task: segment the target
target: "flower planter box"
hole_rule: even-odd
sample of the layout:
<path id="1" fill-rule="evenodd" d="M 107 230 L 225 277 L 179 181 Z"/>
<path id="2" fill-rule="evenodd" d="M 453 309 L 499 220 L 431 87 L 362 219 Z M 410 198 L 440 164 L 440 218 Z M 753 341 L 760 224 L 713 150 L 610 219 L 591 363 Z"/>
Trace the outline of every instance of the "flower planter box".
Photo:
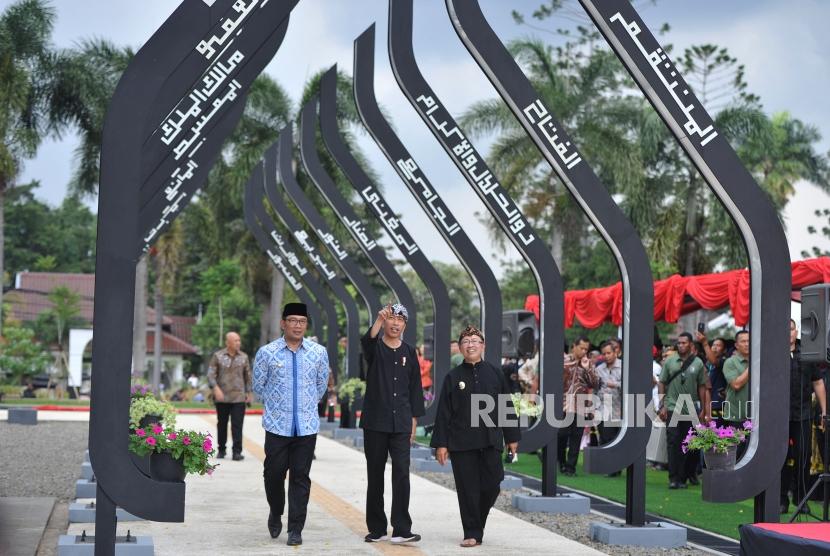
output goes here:
<path id="1" fill-rule="evenodd" d="M 186 474 L 182 460 L 175 460 L 169 453 L 164 452 L 162 453 L 152 453 L 150 456 L 150 475 L 153 480 L 164 482 L 183 482 Z"/>
<path id="2" fill-rule="evenodd" d="M 416 471 L 439 473 L 452 473 L 452 467 L 450 459 L 443 466 L 436 460 L 431 458 L 427 459 L 419 459 L 410 459 L 411 468 Z"/>
<path id="3" fill-rule="evenodd" d="M 710 470 L 734 470 L 736 463 L 737 446 L 729 446 L 726 453 L 717 452 L 713 450 L 703 451 L 706 468 Z"/>
<path id="4" fill-rule="evenodd" d="M 96 498 L 97 490 L 97 482 L 90 480 L 80 479 L 76 481 L 76 485 L 75 498 Z"/>
<path id="5" fill-rule="evenodd" d="M 95 523 L 95 513 L 96 509 L 94 503 L 73 502 L 69 504 L 69 523 Z M 118 522 L 131 521 L 140 521 L 140 518 L 131 514 L 122 508 L 116 507 L 116 517 Z"/>
<path id="6" fill-rule="evenodd" d="M 82 536 L 80 535 L 60 535 L 58 541 L 57 556 L 93 556 L 95 547 L 95 537 L 91 535 Z M 117 536 L 115 540 L 115 548 L 114 552 L 116 556 L 153 556 L 154 552 L 153 540 L 151 536 L 136 536 L 132 535 L 129 539 L 123 536 Z"/>
<path id="7" fill-rule="evenodd" d="M 37 425 L 37 410 L 30 408 L 20 408 L 10 407 L 8 410 L 8 424 Z"/>
<path id="8" fill-rule="evenodd" d="M 347 428 L 340 428 L 335 430 L 334 431 L 333 438 L 336 439 L 363 437 L 363 429 Z"/>
<path id="9" fill-rule="evenodd" d="M 94 472 L 91 463 L 86 462 L 81 465 L 81 473 L 80 478 L 82 479 L 91 480 L 94 476 Z"/>

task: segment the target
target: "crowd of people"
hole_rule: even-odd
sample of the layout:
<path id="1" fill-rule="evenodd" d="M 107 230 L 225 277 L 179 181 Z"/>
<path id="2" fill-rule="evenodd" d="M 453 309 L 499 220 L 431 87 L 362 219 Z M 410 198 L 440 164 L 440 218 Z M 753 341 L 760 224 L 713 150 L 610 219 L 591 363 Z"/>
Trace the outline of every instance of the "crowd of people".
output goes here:
<path id="1" fill-rule="evenodd" d="M 713 422 L 719 427 L 740 427 L 751 417 L 750 382 L 750 332 L 741 329 L 730 338 L 709 338 L 702 324 L 693 332 L 681 332 L 670 345 L 653 347 L 652 375 L 653 379 L 652 405 L 659 423 L 654 434 L 665 434 L 666 461 L 653 461 L 651 466 L 668 471 L 668 489 L 683 489 L 698 484 L 703 464 L 698 452 L 683 450 L 683 442 L 694 422 L 690 418 L 673 419 L 675 411 L 686 411 L 685 418 L 695 414 L 696 421 L 706 424 Z M 602 445 L 614 440 L 622 413 L 622 341 L 618 338 L 608 338 L 595 349 L 590 340 L 582 335 L 573 341 L 564 357 L 564 413 L 598 422 L 593 426 L 582 426 L 576 418 L 565 420 L 569 425 L 559 428 L 558 459 L 560 472 L 568 477 L 574 475 L 580 451 L 586 445 Z M 802 363 L 796 321 L 790 320 L 790 368 L 780 370 L 790 375 L 788 455 L 781 473 L 781 512 L 785 512 L 804 497 L 809 486 L 811 460 L 823 444 L 823 428 L 821 417 L 826 414 L 825 370 L 822 366 Z M 502 369 L 513 390 L 529 397 L 539 393 L 538 351 L 523 360 L 505 360 Z M 599 407 L 589 408 L 576 402 L 580 395 L 596 394 L 602 402 Z M 745 453 L 747 442 L 738 445 L 738 459 Z M 693 409 L 681 407 L 683 399 L 691 401 Z"/>

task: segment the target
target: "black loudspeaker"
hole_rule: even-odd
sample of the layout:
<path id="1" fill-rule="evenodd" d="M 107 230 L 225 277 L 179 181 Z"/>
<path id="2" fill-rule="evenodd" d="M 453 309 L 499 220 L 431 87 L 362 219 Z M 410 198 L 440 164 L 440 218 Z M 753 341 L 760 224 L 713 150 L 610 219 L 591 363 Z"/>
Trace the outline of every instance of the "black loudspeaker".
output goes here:
<path id="1" fill-rule="evenodd" d="M 801 357 L 803 362 L 830 362 L 830 356 L 828 336 L 830 329 L 827 322 L 830 318 L 830 284 L 820 284 L 801 289 Z"/>
<path id="2" fill-rule="evenodd" d="M 530 358 L 534 352 L 537 334 L 537 325 L 535 315 L 532 311 L 518 310 L 512 310 L 503 312 L 502 337 L 502 356 L 510 358 Z"/>
<path id="3" fill-rule="evenodd" d="M 424 359 L 431 361 L 434 359 L 434 324 L 426 324 L 423 329 L 423 341 L 424 351 L 422 355 Z"/>

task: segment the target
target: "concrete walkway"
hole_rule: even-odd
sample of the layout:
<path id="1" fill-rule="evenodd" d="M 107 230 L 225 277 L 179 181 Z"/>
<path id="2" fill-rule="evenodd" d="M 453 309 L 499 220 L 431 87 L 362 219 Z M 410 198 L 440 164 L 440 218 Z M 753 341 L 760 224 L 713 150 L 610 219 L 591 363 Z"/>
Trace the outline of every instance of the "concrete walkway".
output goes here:
<path id="1" fill-rule="evenodd" d="M 537 553 L 572 556 L 602 554 L 595 550 L 502 512 L 493 510 L 488 521 L 484 544 L 472 550 L 458 547 L 462 534 L 455 492 L 413 474 L 410 510 L 413 521 L 413 530 L 423 536 L 423 540 L 413 545 L 395 546 L 385 542 L 369 544 L 362 541 L 366 531 L 364 514 L 365 496 L 365 460 L 362 454 L 322 435 L 318 436 L 316 456 L 311 472 L 313 483 L 302 547 L 294 548 L 285 546 L 285 531 L 274 541 L 268 534 L 266 524 L 268 513 L 262 477 L 264 435 L 260 417 L 248 415 L 245 420 L 244 461 L 220 460 L 222 464 L 212 477 L 188 477 L 187 482 L 186 514 L 185 523 L 129 522 L 119 527 L 119 535 L 129 528 L 132 534 L 152 535 L 157 555 L 220 554 L 287 554 L 295 549 L 315 554 L 396 554 L 415 555 Z M 215 432 L 213 416 L 179 415 L 178 427 Z M 391 508 L 391 468 L 387 467 L 386 508 Z M 69 534 L 79 534 L 84 529 L 91 534 L 94 525 L 70 525 Z"/>

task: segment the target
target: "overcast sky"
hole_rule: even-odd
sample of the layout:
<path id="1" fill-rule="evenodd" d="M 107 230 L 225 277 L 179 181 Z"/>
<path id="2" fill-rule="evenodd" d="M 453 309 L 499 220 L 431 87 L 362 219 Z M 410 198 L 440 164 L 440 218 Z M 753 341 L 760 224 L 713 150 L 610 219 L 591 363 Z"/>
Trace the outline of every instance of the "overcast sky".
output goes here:
<path id="1" fill-rule="evenodd" d="M 825 28 L 830 15 L 830 2 L 819 0 L 695 0 L 663 0 L 640 11 L 652 30 L 667 22 L 673 30 L 660 41 L 674 43 L 677 52 L 692 44 L 712 43 L 724 46 L 745 65 L 749 90 L 759 95 L 767 112 L 790 111 L 794 116 L 817 126 L 822 131 L 821 153 L 830 148 L 830 105 L 825 98 L 830 87 L 827 54 L 830 50 L 830 37 Z M 266 72 L 280 82 L 295 100 L 308 76 L 335 63 L 351 74 L 353 41 L 369 24 L 376 22 L 376 92 L 406 146 L 450 206 L 470 236 L 481 240 L 483 254 L 494 259 L 518 258 L 512 247 L 504 254 L 492 246 L 475 214 L 486 210 L 401 93 L 393 77 L 386 52 L 386 0 L 302 0 L 292 13 L 286 38 Z M 457 117 L 474 101 L 498 96 L 459 40 L 450 23 L 443 0 L 418 0 L 415 4 L 415 51 L 421 70 L 447 108 Z M 52 0 L 59 13 L 53 39 L 58 46 L 68 47 L 85 38 L 100 37 L 138 49 L 178 4 L 173 0 Z M 454 256 L 429 223 L 372 140 L 364 135 L 359 141 L 381 177 L 388 203 L 403 216 L 403 222 L 429 257 L 455 263 Z M 36 159 L 26 162 L 22 180 L 39 179 L 42 184 L 37 196 L 54 205 L 62 201 L 71 172 L 75 138 L 69 135 L 61 141 L 45 141 Z M 817 243 L 817 239 L 806 232 L 814 208 L 830 207 L 830 197 L 810 184 L 801 183 L 785 214 L 793 260 L 800 258 L 800 251 Z M 537 33 L 514 23 L 509 13 L 512 8 L 529 14 L 543 0 L 482 0 L 485 15 L 504 41 Z M 487 153 L 488 141 L 477 142 L 480 152 Z M 542 24 L 551 29 L 558 25 L 549 19 Z M 10 0 L 0 0 L 0 8 L 10 4 Z M 830 249 L 830 241 L 818 243 Z"/>

